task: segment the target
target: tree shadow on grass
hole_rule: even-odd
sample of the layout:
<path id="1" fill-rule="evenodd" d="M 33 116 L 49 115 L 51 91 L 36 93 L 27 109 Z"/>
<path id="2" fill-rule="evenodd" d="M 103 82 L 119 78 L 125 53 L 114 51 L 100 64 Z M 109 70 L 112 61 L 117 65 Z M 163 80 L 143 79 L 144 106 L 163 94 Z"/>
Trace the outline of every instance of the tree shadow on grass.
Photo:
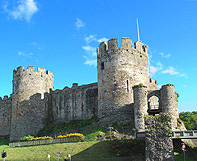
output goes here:
<path id="1" fill-rule="evenodd" d="M 144 157 L 142 156 L 138 156 L 132 155 L 128 157 L 120 157 L 116 156 L 110 148 L 110 141 L 102 141 L 104 142 L 99 142 L 90 147 L 83 151 L 77 154 L 72 156 L 72 161 L 144 161 Z"/>
<path id="2" fill-rule="evenodd" d="M 9 139 L 0 139 L 0 146 L 5 145 L 9 145 Z"/>

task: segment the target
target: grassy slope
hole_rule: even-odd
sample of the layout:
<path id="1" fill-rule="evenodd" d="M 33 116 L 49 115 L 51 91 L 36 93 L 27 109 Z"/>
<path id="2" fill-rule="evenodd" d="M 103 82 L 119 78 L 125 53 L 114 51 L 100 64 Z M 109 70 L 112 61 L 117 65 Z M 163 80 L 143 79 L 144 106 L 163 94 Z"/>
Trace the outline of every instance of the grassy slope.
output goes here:
<path id="1" fill-rule="evenodd" d="M 51 161 L 57 161 L 58 156 L 56 152 L 61 152 L 60 157 L 60 161 L 63 161 L 63 158 L 69 154 L 71 154 L 72 158 L 72 161 L 103 161 L 109 161 L 113 160 L 122 161 L 136 160 L 140 161 L 142 159 L 136 157 L 138 156 L 134 156 L 129 158 L 123 158 L 117 157 L 113 154 L 112 153 L 109 147 L 109 141 L 103 142 L 88 142 L 70 143 L 58 144 L 44 145 L 28 147 L 24 147 L 10 148 L 8 145 L 8 141 L 6 140 L 0 140 L 0 151 L 4 150 L 7 152 L 7 156 L 9 156 L 5 159 L 8 161 L 34 161 L 32 160 L 39 161 L 44 161 L 48 160 L 47 155 L 50 154 L 51 156 Z M 182 161 L 183 159 L 183 155 L 181 154 L 175 153 L 175 160 L 178 161 Z M 193 161 L 191 160 L 187 158 L 186 161 Z"/>
<path id="2" fill-rule="evenodd" d="M 184 159 L 184 155 L 182 154 L 180 154 L 176 152 L 174 153 L 175 157 L 175 161 L 183 161 Z M 194 161 L 190 159 L 186 157 L 185 161 Z"/>
<path id="3" fill-rule="evenodd" d="M 1 141 L 0 150 L 4 150 L 7 152 L 7 156 L 6 160 L 11 161 L 25 160 L 28 161 L 35 160 L 39 161 L 41 160 L 45 161 L 49 159 L 47 159 L 47 155 L 50 154 L 51 156 L 51 161 L 57 160 L 58 157 L 57 152 L 61 152 L 60 156 L 60 160 L 64 160 L 62 159 L 70 153 L 72 157 L 72 161 L 77 160 L 89 160 L 87 159 L 88 157 L 91 161 L 97 159 L 101 161 L 105 159 L 102 158 L 109 158 L 116 157 L 110 151 L 109 146 L 109 142 L 88 142 L 70 143 L 58 144 L 44 145 L 28 147 L 23 147 L 11 148 L 7 145 L 5 145 L 5 140 L 3 144 Z M 118 157 L 117 159 L 114 160 L 118 160 Z"/>

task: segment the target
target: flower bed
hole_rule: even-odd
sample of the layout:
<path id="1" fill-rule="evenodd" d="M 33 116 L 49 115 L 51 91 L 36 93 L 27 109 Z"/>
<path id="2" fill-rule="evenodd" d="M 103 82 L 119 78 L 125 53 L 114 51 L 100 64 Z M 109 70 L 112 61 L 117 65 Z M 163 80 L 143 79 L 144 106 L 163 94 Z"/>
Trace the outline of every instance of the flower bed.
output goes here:
<path id="1" fill-rule="evenodd" d="M 77 133 L 69 133 L 71 134 L 64 135 L 60 135 L 55 138 L 57 139 L 68 138 L 75 137 L 79 137 L 81 141 L 84 141 L 85 140 L 85 136 L 83 134 Z"/>
<path id="2" fill-rule="evenodd" d="M 61 143 L 78 142 L 83 141 L 85 140 L 85 136 L 83 134 L 77 133 L 69 133 L 71 134 L 64 135 L 60 135 L 55 138 L 55 139 L 51 137 L 47 136 L 41 137 L 35 137 L 28 135 L 29 136 L 25 136 L 19 140 L 21 140 L 21 142 L 9 143 L 9 146 L 12 147 L 26 146 L 41 145 L 50 144 Z"/>

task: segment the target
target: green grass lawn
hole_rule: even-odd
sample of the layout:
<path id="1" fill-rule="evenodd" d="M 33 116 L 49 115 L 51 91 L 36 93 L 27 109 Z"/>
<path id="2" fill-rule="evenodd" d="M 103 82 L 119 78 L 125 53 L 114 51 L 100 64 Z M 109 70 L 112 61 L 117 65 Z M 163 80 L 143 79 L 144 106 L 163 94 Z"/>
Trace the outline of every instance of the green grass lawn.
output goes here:
<path id="1" fill-rule="evenodd" d="M 35 160 L 36 161 L 45 161 L 49 159 L 47 157 L 49 153 L 51 156 L 51 161 L 53 161 L 58 160 L 58 156 L 57 152 L 61 152 L 60 157 L 60 161 L 64 159 L 70 153 L 72 157 L 72 161 L 77 161 L 81 160 L 88 161 L 108 161 L 115 160 L 120 161 L 126 159 L 124 158 L 118 157 L 110 151 L 109 145 L 109 141 L 103 142 L 87 142 L 69 143 L 55 144 L 45 145 L 26 147 L 18 147 L 12 148 L 8 146 L 8 141 L 2 140 L 0 142 L 0 151 L 6 150 L 5 151 L 7 152 L 7 156 L 6 161 L 31 161 Z"/>
<path id="2" fill-rule="evenodd" d="M 6 161 L 45 161 L 49 160 L 47 156 L 48 156 L 49 153 L 51 157 L 50 161 L 57 161 L 58 159 L 58 152 L 61 152 L 60 157 L 60 161 L 63 161 L 65 157 L 66 159 L 69 153 L 72 157 L 72 161 L 139 161 L 143 160 L 142 157 L 137 156 L 125 157 L 118 157 L 110 151 L 109 141 L 101 142 L 87 142 L 69 143 L 55 144 L 45 145 L 26 147 L 18 147 L 12 148 L 8 146 L 8 140 L 0 140 L 0 152 L 4 150 L 8 153 L 7 154 Z M 178 161 L 183 161 L 183 155 L 175 152 L 175 160 Z M 187 158 L 186 158 L 186 161 L 193 161 Z"/>
<path id="3" fill-rule="evenodd" d="M 182 154 L 180 154 L 176 152 L 174 152 L 175 160 L 176 161 L 184 161 L 184 155 Z M 186 157 L 185 160 L 186 161 L 194 161 Z"/>

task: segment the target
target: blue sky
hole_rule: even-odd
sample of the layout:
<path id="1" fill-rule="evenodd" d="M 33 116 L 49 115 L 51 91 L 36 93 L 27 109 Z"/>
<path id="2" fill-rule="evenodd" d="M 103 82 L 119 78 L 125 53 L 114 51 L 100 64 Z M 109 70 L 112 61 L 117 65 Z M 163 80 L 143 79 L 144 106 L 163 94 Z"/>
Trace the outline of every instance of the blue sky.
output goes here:
<path id="1" fill-rule="evenodd" d="M 97 82 L 96 54 L 95 50 L 101 42 L 113 38 L 118 38 L 120 43 L 121 37 L 130 37 L 134 43 L 137 40 L 136 18 L 139 18 L 140 35 L 142 42 L 148 46 L 150 62 L 151 76 L 158 81 L 159 85 L 170 83 L 175 85 L 175 89 L 179 94 L 179 111 L 197 111 L 197 97 L 196 93 L 197 89 L 197 44 L 197 0 L 165 0 L 160 1 L 156 0 L 142 0 L 140 1 L 128 0 L 56 0 L 52 1 L 42 0 L 1 0 L 0 3 L 0 64 L 0 96 L 9 95 L 12 93 L 12 71 L 19 66 L 29 66 L 42 67 L 53 72 L 55 77 L 55 89 L 62 89 L 66 86 L 70 86 L 77 81 L 79 85 Z"/>

